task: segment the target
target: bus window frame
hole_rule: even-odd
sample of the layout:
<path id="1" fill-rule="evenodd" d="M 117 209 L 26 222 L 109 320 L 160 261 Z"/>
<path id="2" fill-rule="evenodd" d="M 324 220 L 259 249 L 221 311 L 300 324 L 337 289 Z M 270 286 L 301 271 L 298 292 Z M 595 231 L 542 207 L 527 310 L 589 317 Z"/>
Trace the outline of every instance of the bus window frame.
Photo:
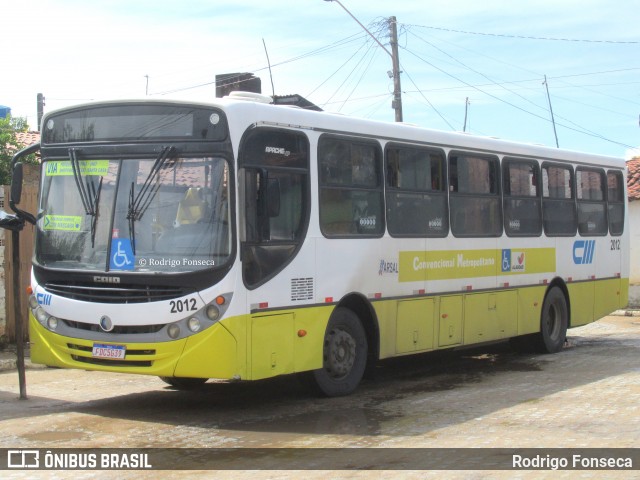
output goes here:
<path id="1" fill-rule="evenodd" d="M 504 232 L 504 217 L 502 195 L 502 171 L 500 157 L 494 153 L 480 153 L 472 151 L 458 150 L 452 150 L 448 152 L 447 161 L 447 173 L 449 220 L 449 228 L 452 235 L 457 238 L 499 238 L 503 236 Z M 451 199 L 493 199 L 497 202 L 498 210 L 497 214 L 499 218 L 495 222 L 495 227 L 499 227 L 497 232 L 486 234 L 459 232 L 454 231 L 454 226 L 453 215 L 455 214 Z M 452 172 L 451 164 L 454 157 L 458 158 L 463 157 L 469 157 L 481 159 L 495 164 L 495 193 L 487 193 L 459 192 L 459 186 L 454 192 L 454 187 L 451 180 Z"/>
<path id="2" fill-rule="evenodd" d="M 357 239 L 382 238 L 386 231 L 386 207 L 384 187 L 385 178 L 384 171 L 384 152 L 378 140 L 352 135 L 340 135 L 332 133 L 324 133 L 317 140 L 316 158 L 318 179 L 318 194 L 317 198 L 318 204 L 318 221 L 321 233 L 327 239 Z M 336 233 L 328 232 L 323 221 L 323 212 L 327 205 L 323 201 L 323 192 L 328 190 L 336 192 L 365 192 L 378 195 L 380 200 L 379 214 L 380 222 L 379 231 L 372 233 L 351 232 L 347 233 Z M 353 183 L 324 183 L 322 152 L 323 143 L 331 140 L 346 142 L 350 147 L 356 145 L 373 147 L 375 157 L 374 161 L 377 177 L 377 184 L 373 186 Z"/>
<path id="3" fill-rule="evenodd" d="M 576 198 L 575 171 L 574 164 L 548 161 L 543 161 L 540 167 L 540 184 L 542 204 L 542 210 L 543 232 L 546 237 L 573 237 L 577 236 L 578 226 Z M 572 204 L 575 220 L 572 226 L 571 232 L 567 233 L 549 233 L 546 225 L 545 202 L 564 202 Z M 569 184 L 571 191 L 571 198 L 568 199 L 549 196 L 545 198 L 544 191 L 544 170 L 549 167 L 554 168 L 558 168 L 568 170 L 570 174 Z"/>
<path id="4" fill-rule="evenodd" d="M 389 235 L 394 238 L 444 238 L 448 236 L 450 231 L 449 218 L 448 175 L 448 165 L 446 152 L 442 149 L 434 147 L 397 142 L 390 142 L 385 145 L 384 154 L 384 164 L 383 166 L 385 179 L 384 182 L 385 193 L 384 197 L 387 228 Z M 401 233 L 392 231 L 390 227 L 391 223 L 389 219 L 392 218 L 392 212 L 389 207 L 389 196 L 399 193 L 404 193 L 410 195 L 429 195 L 442 196 L 444 200 L 444 211 L 441 212 L 444 223 L 442 232 L 430 234 L 427 230 L 423 233 Z M 425 190 L 418 188 L 413 189 L 400 187 L 390 185 L 390 179 L 388 174 L 389 162 L 389 151 L 394 149 L 398 150 L 403 149 L 424 152 L 429 155 L 437 155 L 440 157 L 442 170 L 441 189 L 435 189 Z"/>
<path id="5" fill-rule="evenodd" d="M 576 210 L 578 225 L 578 234 L 582 237 L 598 237 L 607 236 L 609 233 L 608 206 L 607 198 L 608 192 L 607 178 L 605 170 L 603 168 L 581 165 L 577 165 L 575 169 L 574 183 L 575 183 Z M 581 231 L 580 212 L 581 205 L 600 205 L 604 206 L 604 219 L 603 224 L 607 227 L 594 233 Z M 600 177 L 600 183 L 602 196 L 601 200 L 582 199 L 578 198 L 578 172 L 586 172 L 597 173 Z"/>
<path id="6" fill-rule="evenodd" d="M 618 170 L 606 170 L 607 187 L 606 191 L 607 201 L 608 225 L 609 235 L 618 237 L 624 235 L 624 220 L 626 213 L 624 176 L 622 171 Z M 611 207 L 622 206 L 622 227 L 620 231 L 613 232 L 611 226 Z M 610 174 L 613 174 L 619 181 L 619 188 L 621 195 L 621 200 L 612 201 L 609 197 L 609 192 L 608 179 Z"/>
<path id="7" fill-rule="evenodd" d="M 528 237 L 530 238 L 541 237 L 544 231 L 543 218 L 542 195 L 542 169 L 538 160 L 527 158 L 520 158 L 509 156 L 502 159 L 502 184 L 503 207 L 504 233 L 509 237 L 523 238 Z M 521 200 L 530 200 L 534 199 L 538 201 L 537 211 L 537 215 L 539 222 L 539 230 L 535 233 L 527 233 L 519 234 L 515 233 L 508 228 L 507 207 L 506 203 L 508 199 Z M 509 193 L 507 193 L 507 181 L 510 182 L 509 166 L 513 164 L 528 164 L 534 167 L 536 194 L 527 196 L 511 194 L 510 183 L 509 184 Z"/>

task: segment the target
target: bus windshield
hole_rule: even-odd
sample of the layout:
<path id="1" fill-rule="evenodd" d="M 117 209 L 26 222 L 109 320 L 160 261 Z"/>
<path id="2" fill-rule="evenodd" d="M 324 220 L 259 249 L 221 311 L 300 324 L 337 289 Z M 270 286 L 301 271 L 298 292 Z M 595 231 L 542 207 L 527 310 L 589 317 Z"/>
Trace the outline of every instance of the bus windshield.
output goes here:
<path id="1" fill-rule="evenodd" d="M 51 268 L 100 271 L 123 271 L 147 273 L 181 273 L 223 266 L 231 259 L 231 244 L 229 192 L 229 168 L 225 159 L 214 157 L 180 158 L 172 148 L 165 148 L 156 158 L 79 160 L 71 150 L 69 160 L 44 160 L 40 206 L 36 230 L 35 260 L 41 266 Z"/>

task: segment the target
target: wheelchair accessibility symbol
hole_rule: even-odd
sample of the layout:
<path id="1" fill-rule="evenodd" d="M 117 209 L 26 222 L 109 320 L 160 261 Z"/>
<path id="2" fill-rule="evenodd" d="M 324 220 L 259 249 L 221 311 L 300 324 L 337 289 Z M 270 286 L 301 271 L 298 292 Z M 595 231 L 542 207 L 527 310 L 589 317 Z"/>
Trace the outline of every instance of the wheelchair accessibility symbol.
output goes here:
<path id="1" fill-rule="evenodd" d="M 511 271 L 511 249 L 503 249 L 502 252 L 502 272 L 507 272 Z"/>
<path id="2" fill-rule="evenodd" d="M 134 270 L 134 257 L 130 241 L 129 239 L 123 239 L 113 238 L 112 240 L 110 256 L 110 269 L 115 270 Z"/>

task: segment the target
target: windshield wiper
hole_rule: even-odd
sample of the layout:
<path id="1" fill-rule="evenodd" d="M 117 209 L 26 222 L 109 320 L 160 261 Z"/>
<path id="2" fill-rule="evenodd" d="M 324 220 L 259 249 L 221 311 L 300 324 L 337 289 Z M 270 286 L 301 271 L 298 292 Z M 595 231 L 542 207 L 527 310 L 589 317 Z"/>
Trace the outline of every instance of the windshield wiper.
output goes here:
<path id="1" fill-rule="evenodd" d="M 85 185 L 78 158 L 77 159 L 76 149 L 72 148 L 69 151 L 69 157 L 75 182 L 86 214 L 92 217 L 91 222 L 91 232 L 92 248 L 95 248 L 95 233 L 98 215 L 98 205 L 103 182 L 103 178 L 101 175 L 97 190 L 94 182 L 87 179 Z"/>
<path id="2" fill-rule="evenodd" d="M 83 182 L 83 178 L 80 167 L 79 161 L 76 154 L 76 149 L 71 148 L 69 151 L 69 157 L 73 174 L 81 199 L 86 214 L 93 216 L 95 215 L 94 206 L 91 201 L 88 190 L 88 185 L 86 188 Z"/>
<path id="3" fill-rule="evenodd" d="M 172 146 L 166 146 L 161 151 L 154 163 L 145 181 L 137 194 L 134 194 L 135 186 L 135 182 L 131 182 L 127 218 L 129 222 L 129 234 L 133 253 L 135 256 L 135 222 L 140 220 L 152 202 L 161 186 L 160 182 L 153 186 L 153 183 L 168 160 L 175 155 L 175 148 Z"/>

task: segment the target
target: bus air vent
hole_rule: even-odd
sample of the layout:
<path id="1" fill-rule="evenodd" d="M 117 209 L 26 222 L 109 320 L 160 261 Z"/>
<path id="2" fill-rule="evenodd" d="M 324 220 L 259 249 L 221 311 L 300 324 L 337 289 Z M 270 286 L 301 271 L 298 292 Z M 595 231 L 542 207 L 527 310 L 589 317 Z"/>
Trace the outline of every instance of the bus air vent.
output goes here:
<path id="1" fill-rule="evenodd" d="M 314 297 L 314 280 L 311 276 L 306 278 L 293 278 L 291 281 L 291 301 L 297 301 L 312 300 Z"/>

